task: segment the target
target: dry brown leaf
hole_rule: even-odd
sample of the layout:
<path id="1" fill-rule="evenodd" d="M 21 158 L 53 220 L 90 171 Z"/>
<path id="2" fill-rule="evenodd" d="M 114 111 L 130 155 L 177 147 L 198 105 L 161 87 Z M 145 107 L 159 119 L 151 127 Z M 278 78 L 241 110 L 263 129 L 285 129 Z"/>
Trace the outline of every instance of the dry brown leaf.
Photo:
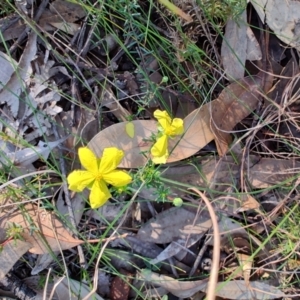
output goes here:
<path id="1" fill-rule="evenodd" d="M 107 128 L 101 131 L 88 143 L 88 147 L 97 155 L 95 156 L 101 157 L 104 148 L 111 147 L 116 147 L 124 151 L 125 155 L 119 166 L 125 168 L 136 168 L 144 165 L 147 161 L 147 154 L 144 155 L 140 152 L 149 152 L 150 147 L 153 143 L 150 140 L 151 135 L 157 132 L 157 126 L 155 121 L 138 120 L 136 121 L 132 121 L 133 125 L 134 125 L 135 133 L 133 138 L 129 137 L 126 131 L 126 126 L 127 122 L 118 123 Z"/>
<path id="2" fill-rule="evenodd" d="M 201 290 L 205 290 L 208 283 L 208 279 L 193 281 L 180 281 L 168 276 L 158 274 L 149 270 L 144 269 L 141 273 L 141 277 L 147 282 L 149 282 L 164 288 L 169 292 L 176 296 L 180 298 L 187 298 L 193 296 L 197 292 Z"/>
<path id="3" fill-rule="evenodd" d="M 89 142 L 88 146 L 98 157 L 102 156 L 103 149 L 107 147 L 117 147 L 125 152 L 125 156 L 119 166 L 125 168 L 137 168 L 143 166 L 149 158 L 149 153 L 150 149 L 153 144 L 150 140 L 150 136 L 157 133 L 157 121 L 140 120 L 138 121 L 132 121 L 134 128 L 134 136 L 132 139 L 126 132 L 126 124 L 129 122 L 124 122 L 113 125 L 101 131 Z M 209 104 L 206 104 L 199 109 L 195 110 L 184 119 L 184 124 L 185 132 L 183 136 L 174 138 L 169 140 L 169 148 L 170 156 L 167 162 L 172 162 L 184 159 L 194 154 L 208 143 L 213 140 L 214 136 L 210 128 L 209 121 L 210 117 L 209 110 Z"/>
<path id="4" fill-rule="evenodd" d="M 32 246 L 29 242 L 24 241 L 20 240 L 11 240 L 7 242 L 6 242 L 1 250 L 0 255 L 0 280 L 9 272 L 14 265 L 20 258 L 20 257 L 28 251 Z"/>
<path id="5" fill-rule="evenodd" d="M 250 255 L 242 253 L 236 253 L 237 257 L 238 260 L 241 268 L 242 274 L 247 285 L 249 284 L 250 280 L 250 276 L 252 267 L 254 260 L 254 258 Z"/>
<path id="6" fill-rule="evenodd" d="M 23 228 L 22 234 L 21 234 L 24 240 L 32 245 L 29 251 L 36 254 L 41 254 L 50 252 L 49 248 L 53 251 L 57 251 L 71 248 L 83 243 L 81 240 L 74 239 L 64 227 L 63 225 L 56 217 L 53 213 L 37 207 L 30 203 L 29 203 L 24 206 L 24 210 L 23 214 L 20 210 L 10 213 L 6 211 L 2 211 L 0 217 L 1 217 L 0 224 L 0 228 L 6 228 L 13 223 L 17 224 Z M 33 221 L 30 222 L 30 217 Z"/>
<path id="7" fill-rule="evenodd" d="M 284 160 L 269 158 L 262 158 L 259 162 L 255 164 L 250 168 L 248 176 L 249 181 L 252 186 L 256 188 L 266 188 L 278 184 L 282 183 L 288 180 L 296 175 L 300 173 L 300 162 L 292 159 L 290 160 Z M 292 183 L 289 180 L 288 184 Z"/>
<path id="8" fill-rule="evenodd" d="M 201 233 L 200 235 L 195 236 L 191 237 L 190 236 L 188 240 L 184 239 L 178 239 L 175 241 L 173 241 L 155 258 L 148 262 L 153 265 L 165 260 L 174 256 L 180 261 L 186 256 L 187 252 L 185 249 L 187 249 L 198 242 L 202 237 Z"/>
<path id="9" fill-rule="evenodd" d="M 251 113 L 257 106 L 259 99 L 259 95 L 258 91 L 262 84 L 262 79 L 256 75 L 251 77 L 247 77 L 239 81 L 233 83 L 223 90 L 217 99 L 211 103 L 211 128 L 215 136 L 215 141 L 217 145 L 219 155 L 221 156 L 225 155 L 228 149 L 228 146 L 231 142 L 231 137 L 229 133 L 237 123 L 238 123 Z"/>
<path id="10" fill-rule="evenodd" d="M 264 282 L 256 281 L 250 281 L 249 284 L 243 280 L 233 280 L 235 281 L 219 282 L 216 289 L 216 295 L 223 298 L 232 299 L 237 300 L 235 299 L 244 300 L 254 299 L 261 300 L 267 300 L 280 298 L 287 296 L 276 287 L 272 286 Z"/>
<path id="11" fill-rule="evenodd" d="M 247 194 L 243 194 L 242 196 L 241 194 L 241 207 L 236 211 L 237 213 L 242 212 L 244 212 L 250 210 L 255 210 L 259 208 L 260 206 L 259 202 L 253 197 L 251 195 Z"/>
<path id="12" fill-rule="evenodd" d="M 138 238 L 143 241 L 152 242 L 158 244 L 169 243 L 178 238 L 186 240 L 190 237 L 201 237 L 211 228 L 212 224 L 210 217 L 207 211 L 202 211 L 197 217 L 196 213 L 187 210 L 181 207 L 174 207 L 169 209 L 158 214 L 155 218 L 151 219 L 146 223 L 142 225 L 137 234 Z"/>

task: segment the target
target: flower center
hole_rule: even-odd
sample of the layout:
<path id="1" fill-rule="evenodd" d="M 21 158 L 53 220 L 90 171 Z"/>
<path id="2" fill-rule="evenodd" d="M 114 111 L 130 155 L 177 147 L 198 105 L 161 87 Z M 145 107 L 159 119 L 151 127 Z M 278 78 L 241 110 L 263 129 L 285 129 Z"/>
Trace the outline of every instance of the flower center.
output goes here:
<path id="1" fill-rule="evenodd" d="M 103 178 L 102 173 L 98 172 L 94 174 L 96 182 L 97 181 L 99 181 Z"/>
<path id="2" fill-rule="evenodd" d="M 171 136 L 172 134 L 172 128 L 167 128 L 166 130 L 165 128 L 165 133 L 167 136 Z"/>

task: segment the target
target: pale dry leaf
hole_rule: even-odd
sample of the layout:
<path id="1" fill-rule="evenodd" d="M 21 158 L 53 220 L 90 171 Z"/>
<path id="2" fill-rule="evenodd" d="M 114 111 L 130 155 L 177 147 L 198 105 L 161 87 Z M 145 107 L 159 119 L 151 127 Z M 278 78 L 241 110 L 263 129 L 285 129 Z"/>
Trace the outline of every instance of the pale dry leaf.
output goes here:
<path id="1" fill-rule="evenodd" d="M 50 251 L 57 251 L 71 248 L 83 243 L 83 241 L 73 238 L 53 213 L 37 207 L 30 203 L 29 203 L 24 206 L 23 214 L 21 210 L 10 213 L 4 210 L 1 212 L 0 227 L 2 228 L 6 228 L 13 223 L 17 224 L 23 228 L 21 235 L 25 241 L 31 244 L 33 246 L 28 250 L 32 253 L 39 254 L 47 253 Z"/>
<path id="2" fill-rule="evenodd" d="M 70 35 L 74 35 L 78 30 L 79 29 L 81 28 L 79 24 L 74 23 L 56 22 L 49 21 L 49 24 L 55 28 L 63 31 Z"/>
<path id="3" fill-rule="evenodd" d="M 60 140 L 53 142 L 43 143 L 45 142 L 40 141 L 36 147 L 27 148 L 19 150 L 14 151 L 6 154 L 7 161 L 11 164 L 22 167 L 30 166 L 31 164 L 37 160 L 43 158 L 41 159 L 47 160 L 49 155 L 54 148 L 64 141 L 64 139 L 60 139 Z"/>
<path id="4" fill-rule="evenodd" d="M 229 86 L 224 89 L 216 100 L 211 103 L 211 128 L 215 136 L 215 140 L 219 155 L 221 156 L 225 155 L 231 142 L 231 138 L 230 133 L 235 125 L 238 123 L 251 113 L 256 107 L 259 100 L 259 90 L 262 84 L 262 79 L 258 76 L 251 76 L 230 84 Z"/>
<path id="5" fill-rule="evenodd" d="M 259 208 L 260 206 L 260 204 L 255 198 L 248 194 L 244 194 L 242 195 L 241 196 L 241 207 L 236 210 L 236 213 L 244 212 L 250 210 L 255 210 Z"/>
<path id="6" fill-rule="evenodd" d="M 68 22 L 72 23 L 85 17 L 86 13 L 83 7 L 85 6 L 78 4 L 77 4 L 73 2 L 64 0 L 54 0 L 50 5 L 50 11 L 64 18 L 65 21 Z"/>
<path id="7" fill-rule="evenodd" d="M 90 288 L 86 285 L 83 283 L 70 278 L 66 278 L 66 277 L 61 280 L 63 278 L 61 277 L 55 279 L 54 284 L 55 291 L 58 299 L 60 300 L 64 300 L 68 299 L 71 300 L 75 300 L 82 299 L 90 293 Z M 104 299 L 97 294 L 95 293 L 90 297 L 87 299 L 94 300 L 102 300 Z M 58 286 L 55 284 L 59 282 Z"/>
<path id="8" fill-rule="evenodd" d="M 23 118 L 26 118 L 35 113 L 37 107 L 47 115 L 54 116 L 62 111 L 61 107 L 56 106 L 56 104 L 61 98 L 61 97 L 58 91 L 58 88 L 54 80 L 50 78 L 58 73 L 60 70 L 58 67 L 53 67 L 56 62 L 49 60 L 43 64 L 39 66 L 37 61 L 35 62 L 37 70 L 33 77 L 28 80 L 27 84 L 30 88 L 29 98 L 31 101 L 30 105 L 27 106 L 24 115 L 23 113 Z"/>
<path id="9" fill-rule="evenodd" d="M 241 253 L 236 253 L 242 273 L 242 275 L 244 279 L 246 284 L 248 285 L 250 281 L 250 276 L 252 267 L 254 260 L 255 259 L 251 256 L 247 254 Z"/>
<path id="10" fill-rule="evenodd" d="M 23 19 L 18 17 L 18 14 L 16 13 L 12 13 L 5 17 L 0 19 L 0 27 L 5 26 L 8 24 L 9 24 L 15 20 L 17 18 L 18 18 L 20 19 L 16 22 L 15 22 L 7 28 L 4 32 L 2 30 L 1 35 L 2 36 L 1 39 L 3 39 L 5 41 L 18 38 L 22 33 L 25 29 L 26 26 L 24 21 Z"/>
<path id="11" fill-rule="evenodd" d="M 96 210 L 92 210 L 92 209 L 86 212 L 86 214 L 90 217 L 95 219 L 99 221 L 101 225 L 107 225 L 112 222 L 114 221 L 115 224 L 119 224 L 121 222 L 123 223 L 124 221 L 120 216 L 124 210 L 125 206 L 127 206 L 128 205 L 124 202 L 118 203 L 119 204 L 112 203 L 108 201 L 105 206 L 100 207 Z M 127 213 L 130 216 L 132 212 L 132 207 L 130 207 Z"/>
<path id="12" fill-rule="evenodd" d="M 298 50 L 300 50 L 300 10 L 300 2 L 298 1 L 284 0 L 286 1 L 278 0 L 251 0 L 251 2 L 260 17 L 262 21 L 267 23 L 269 27 L 273 30 L 276 36 L 282 41 L 292 47 L 294 47 Z"/>
<path id="13" fill-rule="evenodd" d="M 125 168 L 134 168 L 142 166 L 146 163 L 149 157 L 147 153 L 148 153 L 150 148 L 153 144 L 150 140 L 151 135 L 157 133 L 157 124 L 155 121 L 141 120 L 132 121 L 135 128 L 135 134 L 133 138 L 129 137 L 126 132 L 126 126 L 127 122 L 118 123 L 111 126 L 101 131 L 88 143 L 88 147 L 95 153 L 97 157 L 101 157 L 103 152 L 104 148 L 111 147 L 116 147 L 123 150 L 125 155 L 119 166 Z M 146 154 L 142 154 L 142 152 L 146 152 Z"/>
<path id="14" fill-rule="evenodd" d="M 291 178 L 295 177 L 296 175 L 300 173 L 300 162 L 292 159 L 288 160 L 269 158 L 262 158 L 249 169 L 248 178 L 251 185 L 256 188 L 265 188 L 288 181 L 287 184 L 291 184 Z"/>
<path id="15" fill-rule="evenodd" d="M 167 300 L 169 299 L 164 296 L 168 294 L 168 292 L 165 288 L 161 287 L 155 287 L 151 288 L 147 288 L 143 293 L 143 299 L 156 299 Z M 160 297 L 162 298 L 157 298 Z"/>
<path id="16" fill-rule="evenodd" d="M 0 66 L 1 64 L 0 73 L 0 91 L 2 90 L 3 86 L 5 86 L 9 80 L 13 73 L 17 65 L 17 62 L 11 57 L 1 51 L 0 52 Z"/>
<path id="17" fill-rule="evenodd" d="M 168 259 L 174 256 L 180 261 L 181 260 L 185 257 L 187 253 L 186 249 L 187 249 L 199 241 L 202 237 L 202 235 L 196 235 L 198 236 L 191 237 L 187 240 L 179 239 L 170 243 L 156 258 L 152 259 L 149 263 L 152 264 L 156 264 L 160 262 Z"/>
<path id="18" fill-rule="evenodd" d="M 0 280 L 4 278 L 6 274 L 10 271 L 15 264 L 32 246 L 29 242 L 20 240 L 11 240 L 7 242 L 5 242 L 5 243 L 1 250 L 0 255 Z"/>
<path id="19" fill-rule="evenodd" d="M 85 17 L 86 13 L 82 6 L 68 1 L 60 0 L 56 0 L 50 4 L 50 9 L 44 11 L 39 21 L 39 25 L 46 31 L 50 31 L 56 28 L 60 29 L 69 34 L 74 34 L 78 28 L 81 26 L 73 23 Z"/>
<path id="20" fill-rule="evenodd" d="M 0 92 L 0 103 L 2 104 L 6 103 L 10 108 L 13 117 L 17 116 L 19 108 L 19 97 L 25 86 L 24 82 L 31 71 L 31 66 L 30 64 L 34 57 L 37 49 L 36 45 L 37 35 L 35 32 L 31 32 L 28 37 L 28 41 L 27 42 L 23 53 L 17 66 L 16 71 L 12 75 L 7 83 L 4 87 Z"/>
<path id="21" fill-rule="evenodd" d="M 223 298 L 231 299 L 236 300 L 236 299 L 243 300 L 255 299 L 260 300 L 276 299 L 278 298 L 285 297 L 284 293 L 280 291 L 278 287 L 275 287 L 263 282 L 257 281 L 250 281 L 249 284 L 242 280 L 233 280 L 235 281 L 222 282 L 218 282 L 216 290 L 216 295 Z"/>
<path id="22" fill-rule="evenodd" d="M 31 272 L 31 275 L 36 275 L 38 274 L 45 269 L 54 261 L 53 256 L 57 256 L 56 257 L 59 255 L 59 251 L 55 251 L 54 253 L 46 253 L 38 255 L 35 265 Z"/>
<path id="23" fill-rule="evenodd" d="M 117 147 L 123 150 L 125 155 L 119 166 L 123 168 L 135 168 L 143 166 L 149 158 L 150 147 L 154 144 L 150 141 L 153 134 L 157 134 L 157 122 L 153 120 L 140 120 L 131 122 L 136 130 L 132 139 L 126 132 L 126 125 L 130 122 L 124 122 L 113 125 L 101 131 L 89 142 L 88 146 L 98 157 L 102 156 L 103 149 L 107 147 Z M 211 141 L 213 140 L 214 136 L 210 128 L 210 103 L 195 110 L 184 119 L 184 124 L 185 132 L 182 136 L 169 139 L 169 144 L 168 146 L 170 154 L 167 162 L 173 162 L 181 160 L 194 154 Z"/>
<path id="24" fill-rule="evenodd" d="M 174 207 L 169 209 L 158 214 L 156 217 L 151 219 L 146 223 L 142 225 L 137 234 L 137 236 L 140 240 L 145 241 L 151 242 L 159 244 L 169 243 L 178 238 L 186 240 L 190 237 L 193 238 L 198 237 L 200 238 L 211 228 L 212 224 L 210 217 L 207 211 L 201 211 L 198 216 L 195 212 L 191 212 L 181 207 Z"/>
<path id="25" fill-rule="evenodd" d="M 208 283 L 208 279 L 192 281 L 180 281 L 168 276 L 158 274 L 149 270 L 145 269 L 141 271 L 141 279 L 145 280 L 145 281 L 164 288 L 169 292 L 176 296 L 180 298 L 187 298 L 193 296 L 197 292 L 201 290 L 205 290 Z"/>
<path id="26" fill-rule="evenodd" d="M 82 217 L 84 210 L 85 205 L 89 195 L 89 192 L 86 188 L 83 192 L 79 193 L 75 193 L 75 194 L 71 199 L 71 208 L 73 212 L 75 221 L 75 224 L 78 225 Z M 65 201 L 62 196 L 60 196 L 56 203 L 56 206 L 58 211 L 67 221 L 71 223 L 69 211 L 68 207 Z"/>
<path id="27" fill-rule="evenodd" d="M 225 72 L 230 82 L 238 80 L 244 77 L 245 69 L 245 64 L 247 56 L 247 48 L 248 44 L 247 33 L 247 14 L 245 9 L 241 14 L 238 21 L 230 19 L 227 22 L 225 30 L 225 34 L 222 42 L 221 51 L 221 56 Z"/>
<path id="28" fill-rule="evenodd" d="M 246 239 L 248 238 L 248 234 L 246 230 L 238 223 L 234 220 L 222 214 L 218 223 L 220 235 L 220 239 L 221 247 L 225 246 L 224 245 L 232 243 L 233 238 L 238 236 Z M 214 244 L 214 234 L 211 239 L 207 242 L 207 245 L 213 246 Z"/>
<path id="29" fill-rule="evenodd" d="M 250 61 L 262 60 L 262 54 L 260 46 L 254 34 L 253 33 L 252 29 L 248 26 L 247 29 L 247 48 L 246 50 L 247 54 L 246 59 Z"/>

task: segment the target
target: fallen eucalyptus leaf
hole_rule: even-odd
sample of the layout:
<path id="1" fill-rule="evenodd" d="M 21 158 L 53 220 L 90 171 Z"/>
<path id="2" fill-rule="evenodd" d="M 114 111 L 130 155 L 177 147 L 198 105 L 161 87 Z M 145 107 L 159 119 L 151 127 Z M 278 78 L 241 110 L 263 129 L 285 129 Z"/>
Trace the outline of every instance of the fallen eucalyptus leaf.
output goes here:
<path id="1" fill-rule="evenodd" d="M 272 286 L 264 282 L 256 281 L 251 281 L 248 283 L 244 280 L 233 280 L 235 281 L 223 282 L 218 282 L 216 289 L 216 295 L 223 298 L 232 299 L 247 300 L 251 299 L 264 300 L 274 299 L 283 297 L 287 297 L 284 293 L 280 291 L 278 287 Z"/>
<path id="2" fill-rule="evenodd" d="M 154 218 L 151 219 L 146 223 L 142 225 L 137 234 L 138 238 L 143 241 L 152 242 L 158 244 L 171 243 L 174 239 L 178 238 L 182 239 L 186 241 L 189 238 L 201 237 L 211 228 L 212 224 L 210 217 L 207 211 L 201 211 L 198 216 L 196 213 L 187 210 L 182 207 L 174 207 L 160 213 Z"/>
<path id="3" fill-rule="evenodd" d="M 248 178 L 251 185 L 256 188 L 265 188 L 269 187 L 273 185 L 279 184 L 290 179 L 300 173 L 300 162 L 292 159 L 288 160 L 269 158 L 262 158 L 249 169 Z"/>
<path id="4" fill-rule="evenodd" d="M 2 210 L 0 216 L 0 228 L 6 228 L 13 223 L 17 224 L 23 228 L 21 235 L 25 241 L 31 244 L 33 246 L 28 250 L 32 253 L 38 254 L 49 253 L 49 248 L 53 251 L 57 251 L 71 248 L 83 243 L 83 241 L 75 239 L 68 232 L 63 225 L 56 217 L 54 213 L 45 210 L 37 207 L 30 203 L 27 203 L 24 207 L 24 211 L 18 210 L 10 213 L 6 210 Z"/>
<path id="5" fill-rule="evenodd" d="M 149 270 L 145 269 L 141 271 L 141 278 L 147 282 L 149 282 L 153 284 L 164 288 L 171 293 L 176 296 L 180 298 L 187 298 L 193 296 L 197 292 L 201 290 L 205 290 L 208 283 L 208 279 L 193 281 L 180 281 L 168 276 L 158 274 Z"/>
<path id="6" fill-rule="evenodd" d="M 137 168 L 143 166 L 150 157 L 149 152 L 152 145 L 151 136 L 157 134 L 157 121 L 140 120 L 139 121 L 125 122 L 115 124 L 101 131 L 89 142 L 88 146 L 98 157 L 102 157 L 102 152 L 104 148 L 113 146 L 123 150 L 125 155 L 119 166 L 125 168 Z M 194 154 L 211 141 L 213 140 L 214 136 L 210 128 L 210 115 L 209 111 L 211 103 L 209 103 L 195 110 L 184 119 L 184 123 L 185 133 L 181 136 L 169 140 L 169 149 L 170 155 L 167 162 L 173 162 L 184 159 Z M 134 137 L 132 138 L 126 133 L 126 127 L 128 123 L 132 123 L 135 129 Z"/>
<path id="7" fill-rule="evenodd" d="M 211 127 L 215 137 L 215 142 L 216 142 L 219 155 L 222 156 L 227 152 L 228 146 L 231 142 L 231 138 L 230 133 L 236 124 L 238 123 L 251 113 L 256 107 L 259 100 L 260 90 L 262 83 L 262 79 L 258 76 L 253 76 L 251 77 L 247 77 L 231 84 L 223 90 L 217 99 L 211 103 Z"/>

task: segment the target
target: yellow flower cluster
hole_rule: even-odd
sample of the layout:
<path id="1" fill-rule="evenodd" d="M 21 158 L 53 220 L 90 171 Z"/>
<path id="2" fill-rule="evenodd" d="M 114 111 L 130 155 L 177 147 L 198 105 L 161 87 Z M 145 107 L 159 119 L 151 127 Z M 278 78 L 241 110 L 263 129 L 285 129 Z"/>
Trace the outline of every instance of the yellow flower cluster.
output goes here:
<path id="1" fill-rule="evenodd" d="M 97 158 L 91 150 L 86 147 L 81 147 L 78 152 L 80 161 L 82 165 L 86 170 L 76 170 L 70 173 L 67 179 L 69 185 L 69 189 L 76 192 L 81 192 L 84 188 L 89 188 L 91 191 L 89 199 L 92 208 L 95 209 L 105 204 L 111 195 L 106 184 L 110 184 L 116 187 L 121 187 L 127 185 L 132 181 L 132 177 L 125 171 L 117 170 L 117 167 L 123 158 L 124 156 L 124 152 L 114 147 L 104 149 L 102 158 Z M 153 162 L 158 164 L 166 162 L 169 156 L 168 145 L 168 139 L 177 135 L 181 135 L 184 131 L 183 120 L 178 118 L 171 119 L 166 111 L 155 110 L 154 116 L 158 121 L 159 125 L 158 127 L 159 131 L 156 142 L 151 149 L 152 158 Z"/>
<path id="2" fill-rule="evenodd" d="M 173 137 L 177 135 L 182 135 L 184 131 L 184 127 L 183 120 L 179 118 L 174 118 L 173 121 L 166 111 L 156 110 L 154 113 L 154 117 L 157 119 L 160 126 L 159 129 L 160 133 L 156 142 L 151 149 L 151 153 L 153 157 L 152 159 L 154 163 L 159 164 L 166 163 L 169 156 L 168 145 L 168 139 Z"/>

